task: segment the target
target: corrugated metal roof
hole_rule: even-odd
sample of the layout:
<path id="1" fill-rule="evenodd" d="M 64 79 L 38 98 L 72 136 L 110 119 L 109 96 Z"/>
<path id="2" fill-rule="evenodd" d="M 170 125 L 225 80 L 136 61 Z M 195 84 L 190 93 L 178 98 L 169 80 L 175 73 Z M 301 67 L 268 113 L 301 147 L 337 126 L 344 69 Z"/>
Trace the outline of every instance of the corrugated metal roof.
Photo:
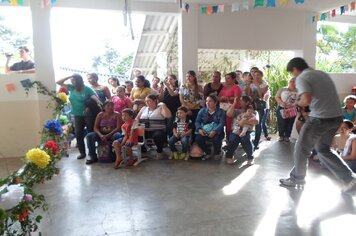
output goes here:
<path id="1" fill-rule="evenodd" d="M 139 68 L 142 72 L 143 75 L 150 75 L 156 70 L 157 66 L 156 57 L 158 53 L 165 52 L 169 51 L 173 38 L 176 34 L 178 24 L 178 20 L 177 16 L 173 15 L 147 15 L 146 18 L 142 34 L 134 61 L 133 66 L 135 68 Z"/>

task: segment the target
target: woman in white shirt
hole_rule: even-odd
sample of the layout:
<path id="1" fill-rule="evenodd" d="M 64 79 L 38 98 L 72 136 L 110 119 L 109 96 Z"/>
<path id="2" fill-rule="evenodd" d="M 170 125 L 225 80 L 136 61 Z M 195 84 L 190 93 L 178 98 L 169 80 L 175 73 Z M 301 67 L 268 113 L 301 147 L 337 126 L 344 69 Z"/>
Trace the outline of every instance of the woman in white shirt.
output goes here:
<path id="1" fill-rule="evenodd" d="M 149 94 L 145 99 L 146 106 L 142 107 L 136 118 L 139 122 L 145 124 L 145 138 L 152 138 L 154 142 L 157 147 L 157 159 L 162 159 L 163 157 L 162 153 L 164 144 L 167 140 L 166 131 L 166 119 L 170 118 L 172 115 L 170 111 L 164 103 L 158 103 L 158 95 Z"/>

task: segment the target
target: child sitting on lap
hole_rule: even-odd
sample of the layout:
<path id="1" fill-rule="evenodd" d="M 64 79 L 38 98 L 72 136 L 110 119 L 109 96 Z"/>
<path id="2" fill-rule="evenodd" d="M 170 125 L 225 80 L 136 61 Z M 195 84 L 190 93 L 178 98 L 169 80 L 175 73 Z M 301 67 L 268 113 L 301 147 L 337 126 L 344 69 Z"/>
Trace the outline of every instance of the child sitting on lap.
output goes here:
<path id="1" fill-rule="evenodd" d="M 136 145 L 138 142 L 138 135 L 137 130 L 134 126 L 134 111 L 131 109 L 126 109 L 122 110 L 122 119 L 124 123 L 121 127 L 124 137 L 122 140 L 116 140 L 113 142 L 113 146 L 115 151 L 116 157 L 115 165 L 114 168 L 116 169 L 122 167 L 125 163 L 122 157 L 121 156 L 121 150 L 123 147 L 125 151 L 127 156 L 128 156 L 127 163 L 128 166 L 132 166 L 135 164 L 136 160 L 137 159 L 133 159 L 132 154 L 132 146 Z"/>
<path id="2" fill-rule="evenodd" d="M 242 127 L 241 128 L 238 124 L 238 121 L 243 120 L 256 120 L 256 113 L 252 106 L 248 106 L 245 113 L 240 114 L 237 118 L 236 121 L 233 131 L 233 133 L 242 137 L 246 135 L 247 131 L 252 131 L 254 125 L 247 125 L 247 124 Z"/>
<path id="3" fill-rule="evenodd" d="M 172 152 L 169 158 L 170 159 L 183 159 L 188 160 L 189 156 L 189 152 L 188 154 L 189 149 L 190 137 L 192 133 L 193 125 L 187 117 L 188 109 L 185 107 L 179 107 L 177 111 L 177 119 L 173 124 L 173 135 L 169 140 L 169 146 Z M 178 141 L 180 141 L 182 145 L 182 153 L 178 153 L 175 144 Z"/>

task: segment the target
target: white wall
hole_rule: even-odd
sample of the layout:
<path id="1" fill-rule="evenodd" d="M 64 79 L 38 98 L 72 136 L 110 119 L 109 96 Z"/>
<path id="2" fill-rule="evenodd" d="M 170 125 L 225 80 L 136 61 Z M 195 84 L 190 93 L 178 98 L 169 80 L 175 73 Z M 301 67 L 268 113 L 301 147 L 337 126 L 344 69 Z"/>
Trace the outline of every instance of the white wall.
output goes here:
<path id="1" fill-rule="evenodd" d="M 303 56 L 312 67 L 315 61 L 316 39 L 316 25 L 307 20 L 311 13 L 302 11 L 292 11 L 281 8 L 270 8 L 257 9 L 233 12 L 227 7 L 224 13 L 220 14 L 208 15 L 199 14 L 198 41 L 199 48 L 208 49 L 235 49 L 266 50 L 289 50 L 302 51 Z"/>
<path id="2" fill-rule="evenodd" d="M 350 95 L 352 86 L 356 86 L 356 75 L 354 72 L 353 74 L 349 73 L 332 73 L 330 75 L 334 82 L 340 98 L 340 100 L 343 100 L 345 96 Z"/>

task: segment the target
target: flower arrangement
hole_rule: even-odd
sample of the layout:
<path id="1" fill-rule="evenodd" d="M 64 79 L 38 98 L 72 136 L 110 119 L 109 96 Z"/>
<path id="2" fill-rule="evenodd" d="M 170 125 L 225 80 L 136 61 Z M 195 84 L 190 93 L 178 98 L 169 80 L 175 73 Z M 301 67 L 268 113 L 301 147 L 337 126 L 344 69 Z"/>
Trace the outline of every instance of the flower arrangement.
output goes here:
<path id="1" fill-rule="evenodd" d="M 3 179 L 0 178 L 0 235 L 7 235 L 22 236 L 29 235 L 38 230 L 38 225 L 43 217 L 36 211 L 40 210 L 47 210 L 47 205 L 44 196 L 35 192 L 32 188 L 35 184 L 39 184 L 50 179 L 55 175 L 59 173 L 59 169 L 56 166 L 56 162 L 61 159 L 64 152 L 60 144 L 64 140 L 64 136 L 60 118 L 64 106 L 68 101 L 68 96 L 64 93 L 60 93 L 50 92 L 40 81 L 33 81 L 25 88 L 26 93 L 37 84 L 37 92 L 51 97 L 51 107 L 55 110 L 54 115 L 57 119 L 50 120 L 45 123 L 41 134 L 41 144 L 37 147 L 28 150 L 25 156 L 27 161 L 21 169 L 7 177 Z"/>
<path id="2" fill-rule="evenodd" d="M 50 159 L 50 156 L 44 151 L 38 148 L 33 148 L 26 153 L 26 159 L 30 161 L 40 168 L 46 168 L 49 163 Z"/>

